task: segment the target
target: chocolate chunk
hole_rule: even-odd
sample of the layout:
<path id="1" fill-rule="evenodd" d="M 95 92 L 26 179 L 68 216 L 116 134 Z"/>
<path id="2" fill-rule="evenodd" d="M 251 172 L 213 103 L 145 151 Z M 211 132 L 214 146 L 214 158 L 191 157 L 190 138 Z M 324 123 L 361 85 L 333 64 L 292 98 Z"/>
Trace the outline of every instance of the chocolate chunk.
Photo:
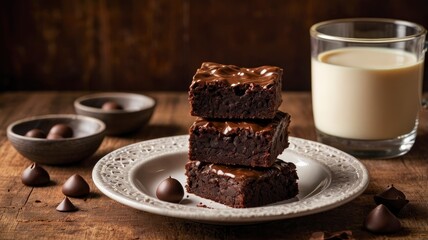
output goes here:
<path id="1" fill-rule="evenodd" d="M 331 232 L 314 232 L 309 240 L 352 240 L 356 239 L 352 237 L 352 231 L 346 230 L 342 231 L 340 231 L 329 233 Z"/>
<path id="2" fill-rule="evenodd" d="M 39 138 L 46 138 L 46 133 L 43 131 L 39 129 L 33 129 L 29 131 L 25 134 L 26 137 Z"/>
<path id="3" fill-rule="evenodd" d="M 383 192 L 374 196 L 374 201 L 378 204 L 382 204 L 386 206 L 392 213 L 396 214 L 409 202 L 406 198 L 405 194 L 401 191 L 396 188 L 392 185 L 391 185 Z"/>
<path id="4" fill-rule="evenodd" d="M 382 204 L 380 204 L 369 213 L 364 222 L 364 227 L 368 230 L 375 233 L 391 233 L 399 231 L 401 229 L 401 225 L 400 221 L 396 218 L 394 214 L 389 211 L 387 207 L 386 207 Z"/>
<path id="5" fill-rule="evenodd" d="M 116 110 L 123 110 L 123 107 L 119 104 L 113 101 L 109 101 L 105 102 L 102 106 L 102 109 L 107 111 Z"/>
<path id="6" fill-rule="evenodd" d="M 177 180 L 173 178 L 169 177 L 161 182 L 158 186 L 156 190 L 156 194 L 157 198 L 163 201 L 165 201 L 175 203 L 179 203 L 182 199 L 184 195 L 184 190 L 180 182 Z"/>
<path id="7" fill-rule="evenodd" d="M 57 206 L 56 210 L 62 212 L 68 212 L 77 211 L 78 209 L 69 199 L 68 197 L 65 197 L 63 201 Z"/>
<path id="8" fill-rule="evenodd" d="M 90 188 L 88 184 L 80 175 L 76 174 L 74 174 L 63 184 L 62 189 L 63 194 L 70 197 L 84 197 L 84 196 L 89 194 L 90 190 Z"/>
<path id="9" fill-rule="evenodd" d="M 69 138 L 73 136 L 73 130 L 69 125 L 65 124 L 55 124 L 50 130 L 48 135 L 55 134 L 63 137 L 64 138 Z"/>
<path id="10" fill-rule="evenodd" d="M 36 163 L 34 163 L 24 170 L 21 176 L 22 183 L 28 186 L 41 186 L 49 184 L 50 180 L 50 177 L 47 171 Z"/>

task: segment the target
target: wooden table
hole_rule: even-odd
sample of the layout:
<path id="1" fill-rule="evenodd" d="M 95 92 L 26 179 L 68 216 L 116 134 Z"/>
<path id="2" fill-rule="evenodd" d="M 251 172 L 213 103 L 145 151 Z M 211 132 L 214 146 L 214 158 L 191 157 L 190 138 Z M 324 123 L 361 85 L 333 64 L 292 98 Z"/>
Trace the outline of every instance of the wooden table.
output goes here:
<path id="1" fill-rule="evenodd" d="M 186 93 L 146 93 L 158 99 L 158 105 L 149 125 L 135 134 L 124 137 L 106 137 L 101 146 L 94 156 L 77 165 L 66 167 L 45 166 L 55 184 L 45 187 L 34 188 L 23 185 L 20 178 L 21 173 L 31 162 L 17 153 L 6 138 L 6 127 L 15 120 L 31 116 L 54 113 L 74 113 L 72 100 L 87 93 L 81 92 L 0 92 L 0 239 L 38 239 L 42 238 L 55 239 L 308 239 L 312 232 L 350 230 L 357 239 L 428 239 L 428 110 L 422 110 L 420 116 L 419 134 L 413 149 L 405 156 L 387 160 L 360 159 L 369 170 L 371 179 L 367 190 L 353 201 L 330 211 L 298 218 L 245 226 L 222 226 L 205 224 L 156 215 L 136 210 L 118 203 L 102 194 L 94 185 L 91 178 L 92 168 L 98 159 L 113 150 L 132 143 L 155 138 L 182 134 L 186 134 L 194 118 L 190 116 Z M 404 229 L 398 233 L 390 235 L 376 235 L 363 230 L 362 223 L 369 211 L 374 208 L 373 195 L 380 192 L 391 183 L 405 192 L 410 202 L 399 215 Z M 293 117 L 291 128 L 291 136 L 315 140 L 314 124 L 312 118 L 310 93 L 286 92 L 281 109 L 289 112 Z M 87 199 L 71 199 L 81 209 L 73 213 L 62 213 L 54 210 L 63 197 L 61 187 L 65 180 L 74 173 L 79 173 L 89 182 L 92 193 Z"/>

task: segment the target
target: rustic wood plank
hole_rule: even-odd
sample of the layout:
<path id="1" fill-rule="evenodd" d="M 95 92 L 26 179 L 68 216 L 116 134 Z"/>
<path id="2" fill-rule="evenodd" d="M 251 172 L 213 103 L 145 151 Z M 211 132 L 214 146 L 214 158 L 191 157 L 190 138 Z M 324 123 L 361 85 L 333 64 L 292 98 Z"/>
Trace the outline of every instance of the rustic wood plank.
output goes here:
<path id="1" fill-rule="evenodd" d="M 19 179 L 23 169 L 31 162 L 18 154 L 6 139 L 5 129 L 12 121 L 29 116 L 53 113 L 73 113 L 72 100 L 88 92 L 7 92 L 0 95 L 0 239 L 187 239 L 285 239 L 308 239 L 313 231 L 334 231 L 350 229 L 357 239 L 383 239 L 387 238 L 412 239 L 428 239 L 428 167 L 427 163 L 428 153 L 428 110 L 421 111 L 419 133 L 415 146 L 407 155 L 395 159 L 385 160 L 361 159 L 371 174 L 371 181 L 367 190 L 353 201 L 330 211 L 299 218 L 245 226 L 222 226 L 205 224 L 151 214 L 124 206 L 103 195 L 95 186 L 91 179 L 92 168 L 98 159 L 111 151 L 123 146 L 143 140 L 187 133 L 188 129 L 194 118 L 189 115 L 189 106 L 186 93 L 154 92 L 147 93 L 156 98 L 158 106 L 149 125 L 136 133 L 127 136 L 115 137 L 107 137 L 95 155 L 79 164 L 67 167 L 45 166 L 54 183 L 46 187 L 31 188 L 23 185 Z M 388 236 L 371 234 L 362 228 L 362 222 L 369 211 L 374 208 L 373 195 L 379 192 L 389 184 L 394 184 L 405 192 L 411 203 L 399 214 L 405 230 Z M 290 131 L 292 136 L 315 140 L 315 133 L 311 110 L 311 99 L 309 93 L 285 92 L 281 109 L 290 112 L 293 118 Z M 71 199 L 80 210 L 73 213 L 60 213 L 54 209 L 62 199 L 61 186 L 69 176 L 78 172 L 90 183 L 91 195 L 85 199 Z"/>
<path id="2" fill-rule="evenodd" d="M 185 46 L 184 32 L 186 27 L 185 2 L 179 1 L 107 1 L 103 0 L 89 1 L 21 1 L 0 2 L 0 10 L 2 33 L 0 40 L 0 48 L 3 53 L 0 59 L 0 90 L 60 89 L 64 90 L 80 90 L 113 89 L 117 90 L 141 88 L 152 89 L 184 89 L 183 82 L 176 81 L 177 78 L 184 80 L 183 76 L 186 72 L 188 47 Z"/>

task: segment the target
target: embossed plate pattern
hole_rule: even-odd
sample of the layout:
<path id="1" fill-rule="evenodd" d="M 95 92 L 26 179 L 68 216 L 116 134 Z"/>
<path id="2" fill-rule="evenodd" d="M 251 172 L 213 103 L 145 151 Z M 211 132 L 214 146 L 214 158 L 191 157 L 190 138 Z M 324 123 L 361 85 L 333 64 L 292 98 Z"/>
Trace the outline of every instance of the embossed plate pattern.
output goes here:
<path id="1" fill-rule="evenodd" d="M 93 170 L 92 177 L 95 184 L 105 195 L 125 205 L 141 210 L 157 214 L 203 222 L 221 224 L 244 224 L 290 218 L 312 214 L 328 210 L 344 204 L 359 196 L 367 187 L 369 180 L 368 172 L 362 163 L 355 158 L 337 149 L 315 142 L 293 137 L 289 137 L 290 145 L 278 158 L 296 164 L 299 177 L 299 195 L 293 199 L 260 207 L 241 209 L 235 209 L 186 193 L 183 201 L 179 204 L 164 202 L 157 199 L 154 192 L 159 182 L 170 175 L 176 178 L 185 186 L 184 164 L 187 160 L 188 142 L 188 135 L 177 136 L 155 139 L 126 146 L 108 154 L 98 161 Z M 195 206 L 200 202 L 204 203 L 208 208 Z"/>

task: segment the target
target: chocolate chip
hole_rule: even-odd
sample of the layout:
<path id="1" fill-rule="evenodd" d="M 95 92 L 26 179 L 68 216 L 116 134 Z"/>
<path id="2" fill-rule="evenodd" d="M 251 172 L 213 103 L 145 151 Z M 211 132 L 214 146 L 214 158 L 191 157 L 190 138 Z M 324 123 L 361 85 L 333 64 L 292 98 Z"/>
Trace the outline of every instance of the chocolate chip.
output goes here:
<path id="1" fill-rule="evenodd" d="M 90 191 L 90 188 L 87 182 L 80 175 L 76 174 L 74 174 L 63 184 L 62 189 L 63 194 L 70 197 L 82 197 L 88 195 Z"/>
<path id="2" fill-rule="evenodd" d="M 409 202 L 406 198 L 405 194 L 401 191 L 396 188 L 392 185 L 391 185 L 381 193 L 374 196 L 374 201 L 378 204 L 382 204 L 386 206 L 392 213 L 396 214 Z"/>
<path id="3" fill-rule="evenodd" d="M 156 191 L 156 196 L 161 200 L 174 203 L 179 203 L 182 199 L 184 195 L 184 190 L 180 182 L 177 180 L 173 178 L 169 177 L 161 182 L 157 188 Z"/>
<path id="4" fill-rule="evenodd" d="M 21 176 L 22 183 L 28 186 L 41 186 L 49 184 L 50 180 L 50 177 L 47 171 L 36 163 L 33 163 L 28 167 L 24 170 Z"/>
<path id="5" fill-rule="evenodd" d="M 77 211 L 78 209 L 69 199 L 68 197 L 65 197 L 63 201 L 57 206 L 56 210 L 62 212 L 68 212 Z"/>
<path id="6" fill-rule="evenodd" d="M 382 204 L 380 204 L 369 213 L 364 222 L 364 227 L 368 230 L 375 233 L 391 233 L 399 231 L 401 229 L 401 225 L 400 221 L 396 218 L 394 214 L 389 211 L 387 207 L 386 207 Z"/>

